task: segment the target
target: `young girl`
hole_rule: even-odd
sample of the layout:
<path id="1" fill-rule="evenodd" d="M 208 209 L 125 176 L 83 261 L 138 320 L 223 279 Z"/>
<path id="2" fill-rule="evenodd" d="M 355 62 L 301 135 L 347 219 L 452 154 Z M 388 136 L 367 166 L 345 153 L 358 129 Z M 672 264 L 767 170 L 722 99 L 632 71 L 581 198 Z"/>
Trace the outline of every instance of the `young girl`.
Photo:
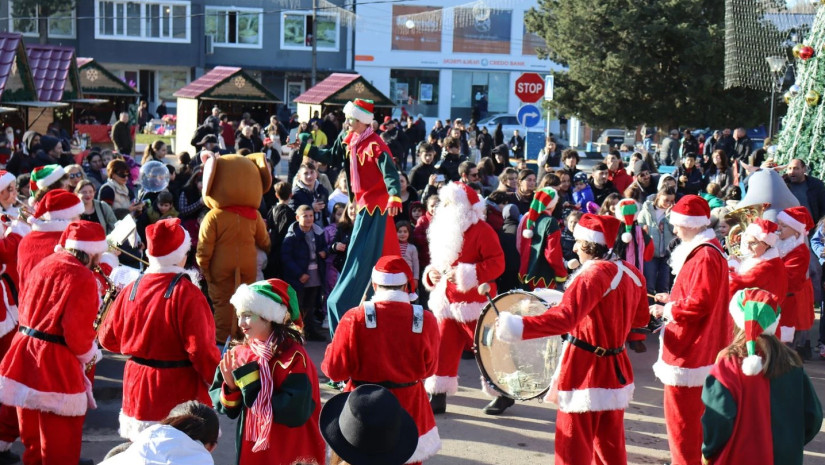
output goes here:
<path id="1" fill-rule="evenodd" d="M 295 291 L 285 282 L 277 278 L 239 287 L 230 300 L 239 318 L 239 326 L 245 336 L 244 341 L 226 352 L 218 368 L 210 392 L 215 408 L 232 419 L 239 417 L 236 435 L 237 465 L 294 465 L 300 463 L 325 464 L 325 444 L 319 429 L 319 418 L 321 405 L 316 368 L 303 347 L 303 338 L 294 323 L 301 318 Z"/>
<path id="2" fill-rule="evenodd" d="M 329 254 L 332 259 L 332 265 L 336 272 L 336 283 L 337 277 L 342 269 L 345 261 L 349 243 L 351 238 L 354 222 L 357 215 L 357 206 L 353 203 L 349 203 L 346 207 L 345 211 L 338 219 L 336 226 L 336 232 L 329 246 Z"/>
<path id="3" fill-rule="evenodd" d="M 339 202 L 334 205 L 331 214 L 331 221 L 329 225 L 324 228 L 324 233 L 327 244 L 330 244 L 330 250 L 327 255 L 326 262 L 325 292 L 326 297 L 338 280 L 340 269 L 333 266 L 334 257 L 332 245 L 336 236 L 339 222 L 342 216 L 346 216 L 346 204 Z"/>
<path id="4" fill-rule="evenodd" d="M 812 440 L 820 429 L 822 422 L 822 408 L 812 383 L 804 370 L 802 361 L 794 351 L 783 344 L 774 336 L 778 323 L 779 305 L 774 295 L 761 289 L 749 288 L 735 292 L 729 308 L 738 329 L 734 342 L 721 352 L 704 385 L 702 399 L 705 406 L 702 422 L 704 438 L 702 448 L 703 464 L 775 463 L 799 465 L 803 463 L 803 446 Z"/>
<path id="5" fill-rule="evenodd" d="M 409 240 L 412 234 L 412 227 L 408 221 L 399 221 L 396 225 L 396 230 L 402 256 L 412 270 L 416 289 L 418 288 L 418 278 L 420 275 L 418 250 Z"/>
<path id="6" fill-rule="evenodd" d="M 573 250 L 576 240 L 573 235 L 573 231 L 579 220 L 583 215 L 582 211 L 572 210 L 566 217 L 564 222 L 565 228 L 562 230 L 561 237 L 562 250 L 565 263 L 573 259 L 577 259 L 577 255 Z"/>

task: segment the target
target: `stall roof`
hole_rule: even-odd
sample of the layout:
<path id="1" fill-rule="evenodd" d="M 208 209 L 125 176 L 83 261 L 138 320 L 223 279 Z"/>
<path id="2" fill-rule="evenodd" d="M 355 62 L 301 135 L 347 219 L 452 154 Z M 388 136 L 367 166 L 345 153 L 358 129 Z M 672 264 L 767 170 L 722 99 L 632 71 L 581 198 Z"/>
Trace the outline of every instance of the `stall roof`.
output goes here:
<path id="1" fill-rule="evenodd" d="M 84 57 L 78 57 L 77 61 L 79 76 L 80 88 L 85 95 L 100 95 L 113 96 L 134 97 L 139 95 L 137 91 L 124 82 L 92 58 Z"/>
<path id="2" fill-rule="evenodd" d="M 0 36 L 0 100 L 4 103 L 12 103 L 20 101 L 29 101 L 37 99 L 35 87 L 28 63 L 28 58 L 23 43 L 21 34 L 2 32 Z"/>
<path id="3" fill-rule="evenodd" d="M 175 97 L 208 100 L 237 101 L 250 101 L 272 103 L 282 103 L 280 99 L 240 68 L 236 67 L 217 66 L 199 78 L 180 89 L 173 94 Z"/>
<path id="4" fill-rule="evenodd" d="M 373 100 L 376 107 L 394 107 L 395 105 L 392 100 L 379 91 L 359 74 L 334 73 L 293 100 L 297 103 L 319 105 L 344 105 L 348 102 L 357 98 Z"/>
<path id="5" fill-rule="evenodd" d="M 79 80 L 74 48 L 65 46 L 29 44 L 26 48 L 38 96 L 39 101 L 57 102 L 67 99 L 82 98 L 82 93 L 79 87 Z"/>

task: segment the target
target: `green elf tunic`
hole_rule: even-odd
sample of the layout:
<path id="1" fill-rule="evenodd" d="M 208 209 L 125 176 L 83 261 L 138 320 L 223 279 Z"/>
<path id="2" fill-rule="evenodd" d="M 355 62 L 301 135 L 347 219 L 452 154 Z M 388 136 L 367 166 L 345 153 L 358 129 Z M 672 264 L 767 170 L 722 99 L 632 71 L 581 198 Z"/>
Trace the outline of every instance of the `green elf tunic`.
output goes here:
<path id="1" fill-rule="evenodd" d="M 561 231 L 557 219 L 545 213 L 541 213 L 536 223 L 533 236 L 529 239 L 521 239 L 521 246 L 520 255 L 521 259 L 519 276 L 520 280 L 528 286 L 529 290 L 540 288 L 554 288 L 558 284 L 565 283 L 568 275 L 562 252 L 561 239 Z M 526 227 L 523 220 L 521 227 Z"/>
<path id="2" fill-rule="evenodd" d="M 820 429 L 823 418 L 821 405 L 808 376 L 800 366 L 771 381 L 762 375 L 748 376 L 741 371 L 742 360 L 734 357 L 722 357 L 715 364 L 705 382 L 702 397 L 706 408 L 702 418 L 704 463 L 715 464 L 782 465 L 803 465 L 803 446 L 811 441 Z"/>
<path id="3" fill-rule="evenodd" d="M 258 452 L 252 452 L 253 442 L 245 439 L 243 433 L 248 416 L 247 411 L 254 404 L 261 387 L 259 367 L 256 355 L 245 345 L 237 346 L 232 349 L 235 358 L 241 361 L 242 365 L 232 373 L 239 390 L 229 392 L 219 367 L 209 393 L 217 411 L 233 419 L 241 417 L 237 424 L 236 435 L 237 465 L 284 465 L 307 464 L 323 465 L 325 461 L 325 443 L 319 429 L 319 419 L 321 406 L 317 370 L 302 346 L 294 342 L 284 342 L 285 347 L 278 349 L 270 361 L 273 383 L 271 400 L 273 421 L 269 437 L 269 448 Z"/>

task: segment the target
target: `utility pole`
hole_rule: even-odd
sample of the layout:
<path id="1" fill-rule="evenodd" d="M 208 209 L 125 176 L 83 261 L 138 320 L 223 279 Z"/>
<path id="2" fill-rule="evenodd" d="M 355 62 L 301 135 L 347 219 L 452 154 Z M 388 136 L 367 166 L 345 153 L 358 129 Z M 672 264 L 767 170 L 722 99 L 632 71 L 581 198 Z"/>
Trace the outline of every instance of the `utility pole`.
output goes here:
<path id="1" fill-rule="evenodd" d="M 317 10 L 318 6 L 317 4 L 318 0 L 313 0 L 312 19 L 312 53 L 311 82 L 311 86 L 314 87 L 317 82 Z"/>

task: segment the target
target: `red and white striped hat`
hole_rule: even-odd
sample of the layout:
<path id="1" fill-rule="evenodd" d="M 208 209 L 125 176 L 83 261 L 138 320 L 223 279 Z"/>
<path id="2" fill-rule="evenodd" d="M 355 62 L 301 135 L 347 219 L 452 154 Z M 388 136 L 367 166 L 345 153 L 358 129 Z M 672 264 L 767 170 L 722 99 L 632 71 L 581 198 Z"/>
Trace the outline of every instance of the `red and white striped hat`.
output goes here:
<path id="1" fill-rule="evenodd" d="M 380 258 L 376 264 L 372 272 L 372 281 L 374 284 L 388 286 L 401 286 L 407 283 L 411 301 L 414 300 L 417 296 L 412 272 L 408 264 L 401 256 L 395 255 L 388 255 Z"/>
<path id="2" fill-rule="evenodd" d="M 581 218 L 575 227 L 573 233 L 575 239 L 600 244 L 612 249 L 614 247 L 618 232 L 621 226 L 621 222 L 616 217 L 586 213 Z"/>
<path id="3" fill-rule="evenodd" d="M 176 266 L 183 260 L 191 246 L 191 242 L 189 234 L 182 226 L 179 218 L 169 218 L 158 221 L 146 227 L 146 236 L 148 244 L 147 249 L 147 254 L 150 267 L 156 268 L 159 267 Z"/>
<path id="4" fill-rule="evenodd" d="M 696 195 L 684 195 L 676 204 L 673 208 L 670 214 L 670 222 L 672 225 L 690 228 L 697 228 L 710 225 L 710 208 L 708 202 L 702 198 Z"/>
<path id="5" fill-rule="evenodd" d="M 807 208 L 803 206 L 796 206 L 785 209 L 777 215 L 777 222 L 782 222 L 801 234 L 804 235 L 814 227 L 814 222 Z"/>
<path id="6" fill-rule="evenodd" d="M 105 232 L 100 224 L 96 222 L 82 220 L 78 220 L 70 223 L 67 228 L 63 231 L 58 244 L 55 248 L 56 251 L 61 249 L 72 249 L 82 251 L 90 255 L 102 254 L 107 251 L 109 247 L 106 238 Z"/>

